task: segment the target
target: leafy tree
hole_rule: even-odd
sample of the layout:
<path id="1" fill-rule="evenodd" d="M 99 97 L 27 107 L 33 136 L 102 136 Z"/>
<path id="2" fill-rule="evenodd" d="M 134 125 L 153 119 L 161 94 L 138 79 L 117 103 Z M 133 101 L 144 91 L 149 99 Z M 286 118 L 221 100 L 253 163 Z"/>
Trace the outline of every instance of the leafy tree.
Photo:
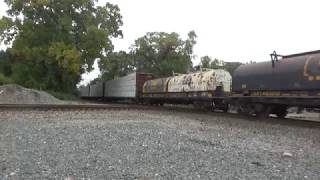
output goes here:
<path id="1" fill-rule="evenodd" d="M 116 52 L 108 54 L 108 55 L 99 62 L 99 66 L 102 72 L 101 80 L 108 80 L 116 78 L 114 77 L 119 77 L 124 76 L 130 73 L 135 71 L 135 68 L 132 54 L 129 54 L 124 51 L 119 51 L 121 52 Z"/>
<path id="2" fill-rule="evenodd" d="M 224 69 L 226 70 L 232 75 L 235 69 L 241 65 L 243 64 L 239 62 L 225 62 L 221 60 L 216 59 L 216 57 L 213 61 L 212 58 L 208 56 L 204 56 L 200 58 L 202 59 L 201 60 L 199 66 L 203 67 L 201 68 L 218 69 Z"/>
<path id="3" fill-rule="evenodd" d="M 0 73 L 4 75 L 5 76 L 11 76 L 12 72 L 12 61 L 10 61 L 10 57 L 8 53 L 5 51 L 1 50 L 0 53 Z"/>
<path id="4" fill-rule="evenodd" d="M 211 68 L 214 69 L 221 69 L 222 68 L 223 70 L 225 63 L 225 62 L 221 60 L 214 58 L 216 59 L 212 59 L 214 60 L 210 63 Z"/>
<path id="5" fill-rule="evenodd" d="M 103 6 L 96 6 L 96 0 L 82 0 L 78 1 L 62 0 L 5 0 L 9 8 L 7 17 L 3 17 L 0 21 L 0 33 L 1 41 L 7 44 L 12 44 L 12 48 L 8 49 L 8 51 L 16 61 L 16 63 L 13 68 L 13 77 L 18 83 L 32 88 L 47 89 L 66 92 L 74 92 L 76 85 L 80 80 L 80 73 L 92 70 L 92 65 L 96 59 L 102 59 L 114 49 L 111 40 L 112 37 L 122 36 L 121 30 L 119 29 L 122 24 L 122 18 L 120 14 L 118 6 L 107 3 Z"/>
<path id="6" fill-rule="evenodd" d="M 212 58 L 208 56 L 204 56 L 200 58 L 201 61 L 199 65 L 203 68 L 218 69 L 223 69 L 224 67 L 225 62 L 221 60 L 216 59 L 216 58 L 212 60 Z"/>
<path id="7" fill-rule="evenodd" d="M 5 51 L 1 50 L 0 53 L 0 85 L 11 83 L 13 83 L 12 79 L 10 77 L 12 73 L 12 62 L 10 61 L 10 57 L 8 53 Z"/>
<path id="8" fill-rule="evenodd" d="M 241 65 L 243 64 L 240 62 L 225 62 L 225 65 L 224 66 L 227 71 L 232 75 L 233 75 L 234 71 Z"/>
<path id="9" fill-rule="evenodd" d="M 160 77 L 163 77 L 172 75 L 172 72 L 181 73 L 186 73 L 192 69 L 193 47 L 196 43 L 196 35 L 194 31 L 191 31 L 188 35 L 188 39 L 182 40 L 177 33 L 153 32 L 148 33 L 144 36 L 137 39 L 132 47 L 132 53 L 134 57 L 134 65 L 138 71 L 148 72 Z"/>
<path id="10" fill-rule="evenodd" d="M 12 83 L 12 79 L 3 75 L 4 74 L 0 73 L 0 85 L 8 84 Z"/>
<path id="11" fill-rule="evenodd" d="M 199 59 L 201 59 L 200 66 L 203 68 L 211 68 L 211 64 L 212 60 L 211 57 L 207 56 L 202 57 Z"/>

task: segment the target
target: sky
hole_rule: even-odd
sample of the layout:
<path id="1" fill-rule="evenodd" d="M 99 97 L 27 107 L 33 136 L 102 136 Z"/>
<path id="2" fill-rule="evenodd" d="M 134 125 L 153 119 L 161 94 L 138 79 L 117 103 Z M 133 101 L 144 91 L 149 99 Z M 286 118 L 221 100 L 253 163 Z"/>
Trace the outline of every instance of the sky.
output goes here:
<path id="1" fill-rule="evenodd" d="M 187 39 L 187 33 L 193 29 L 197 35 L 197 43 L 194 49 L 196 57 L 193 61 L 196 66 L 199 62 L 200 57 L 206 55 L 226 61 L 238 61 L 242 62 L 257 61 L 257 62 L 269 60 L 270 58 L 269 54 L 276 50 L 278 54 L 284 55 L 320 49 L 319 45 L 320 41 L 320 13 L 319 9 L 320 5 L 320 0 L 209 0 L 103 0 L 99 0 L 98 4 L 103 5 L 107 2 L 119 5 L 124 24 L 121 28 L 124 35 L 124 39 L 114 39 L 113 41 L 116 51 L 123 50 L 127 51 L 134 42 L 134 40 L 144 35 L 148 32 L 159 31 L 179 33 L 183 39 Z M 99 74 L 97 68 L 94 72 L 84 75 L 85 83 L 93 79 Z M 0 15 L 4 15 L 7 8 L 2 0 L 0 6 Z"/>

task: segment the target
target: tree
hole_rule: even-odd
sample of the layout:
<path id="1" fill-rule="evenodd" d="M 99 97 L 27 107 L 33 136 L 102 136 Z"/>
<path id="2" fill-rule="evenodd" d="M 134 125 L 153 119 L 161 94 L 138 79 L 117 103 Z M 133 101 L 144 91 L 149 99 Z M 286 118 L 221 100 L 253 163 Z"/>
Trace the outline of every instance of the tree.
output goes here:
<path id="1" fill-rule="evenodd" d="M 212 60 L 211 57 L 207 56 L 204 56 L 200 58 L 201 62 L 200 61 L 200 66 L 203 68 L 211 68 L 211 64 Z"/>
<path id="2" fill-rule="evenodd" d="M 7 49 L 17 63 L 13 66 L 13 77 L 18 83 L 28 87 L 67 92 L 74 92 L 76 85 L 80 80 L 80 73 L 87 71 L 91 71 L 93 63 L 96 59 L 102 59 L 114 49 L 110 38 L 122 36 L 120 28 L 122 21 L 118 6 L 107 3 L 103 6 L 96 6 L 96 0 L 67 1 L 59 0 L 41 0 L 37 1 L 29 0 L 4 0 L 10 8 L 7 17 L 3 17 L 0 21 L 0 33 L 1 41 L 7 44 L 12 44 L 12 48 Z"/>
<path id="3" fill-rule="evenodd" d="M 1 50 L 0 53 L 0 73 L 5 76 L 11 76 L 12 72 L 12 61 L 10 61 L 10 57 L 8 53 L 5 51 Z"/>
<path id="4" fill-rule="evenodd" d="M 225 64 L 225 62 L 216 58 L 210 63 L 211 68 L 214 69 L 223 69 Z"/>
<path id="5" fill-rule="evenodd" d="M 144 36 L 137 39 L 132 47 L 131 53 L 133 54 L 134 58 L 134 64 L 137 70 L 145 72 L 152 73 L 156 76 L 160 77 L 164 77 L 172 75 L 172 72 L 181 73 L 185 73 L 191 70 L 192 66 L 193 51 L 193 47 L 196 43 L 196 35 L 194 31 L 191 31 L 188 35 L 188 40 L 182 40 L 177 33 L 153 32 L 148 33 Z"/>
<path id="6" fill-rule="evenodd" d="M 108 80 L 116 78 L 114 77 L 119 77 L 124 76 L 135 71 L 136 68 L 135 68 L 132 54 L 129 54 L 124 51 L 119 51 L 121 52 L 116 52 L 108 54 L 106 57 L 99 62 L 99 66 L 102 72 L 101 73 L 101 80 Z"/>
<path id="7" fill-rule="evenodd" d="M 12 83 L 12 79 L 8 76 L 11 76 L 12 72 L 12 63 L 11 65 L 9 54 L 2 50 L 0 52 L 0 85 L 11 83 Z"/>
<path id="8" fill-rule="evenodd" d="M 238 62 L 225 62 L 225 66 L 224 66 L 227 71 L 232 75 L 233 75 L 234 71 L 241 65 L 244 63 Z"/>
<path id="9" fill-rule="evenodd" d="M 201 68 L 217 69 L 223 69 L 224 67 L 225 62 L 221 60 L 216 59 L 216 58 L 212 60 L 212 58 L 208 56 L 204 56 L 200 58 L 200 62 L 199 66 L 203 67 Z"/>
<path id="10" fill-rule="evenodd" d="M 201 68 L 218 69 L 224 69 L 226 70 L 232 75 L 235 69 L 241 65 L 243 64 L 239 62 L 225 62 L 222 60 L 216 59 L 216 57 L 213 61 L 212 58 L 208 56 L 203 56 L 201 58 L 199 66 L 203 67 Z"/>

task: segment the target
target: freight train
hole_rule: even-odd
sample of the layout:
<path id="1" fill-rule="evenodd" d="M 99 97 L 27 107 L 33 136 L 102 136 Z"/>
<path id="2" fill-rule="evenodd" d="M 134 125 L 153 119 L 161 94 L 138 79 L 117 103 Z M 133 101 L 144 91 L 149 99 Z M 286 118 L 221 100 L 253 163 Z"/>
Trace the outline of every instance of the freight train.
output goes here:
<path id="1" fill-rule="evenodd" d="M 103 82 L 96 82 L 95 84 L 80 88 L 80 97 L 88 99 L 98 99 L 106 101 L 120 101 L 122 100 L 153 105 L 163 105 L 164 103 L 179 104 L 196 104 L 208 108 L 213 107 L 222 109 L 226 111 L 227 109 L 226 103 L 224 103 L 224 97 L 231 95 L 231 80 L 232 78 L 229 72 L 221 69 L 215 70 L 207 70 L 189 74 L 185 74 L 164 78 L 154 79 L 152 74 L 144 73 L 138 73 L 136 72 L 120 78 Z"/>
<path id="2" fill-rule="evenodd" d="M 281 118 L 286 116 L 288 107 L 313 108 L 320 108 L 320 51 L 308 52 L 283 56 L 278 55 L 274 52 L 271 56 L 271 61 L 242 65 L 235 70 L 232 77 L 226 70 L 221 69 L 207 70 L 189 74 L 185 74 L 164 78 L 158 78 L 154 79 L 152 74 L 144 73 L 134 73 L 124 77 L 110 81 L 100 82 L 80 89 L 80 96 L 83 98 L 100 99 L 108 101 L 119 100 L 129 100 L 140 103 L 156 105 L 171 104 L 194 104 L 201 107 L 228 111 L 228 109 L 236 109 L 239 113 L 257 116 L 267 116 L 272 113 Z"/>

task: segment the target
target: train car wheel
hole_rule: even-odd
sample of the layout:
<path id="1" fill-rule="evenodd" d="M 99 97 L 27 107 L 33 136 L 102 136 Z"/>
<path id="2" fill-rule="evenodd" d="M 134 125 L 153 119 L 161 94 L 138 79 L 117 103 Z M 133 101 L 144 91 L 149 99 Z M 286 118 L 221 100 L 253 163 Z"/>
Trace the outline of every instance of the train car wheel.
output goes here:
<path id="1" fill-rule="evenodd" d="M 270 114 L 270 108 L 266 107 L 264 109 L 260 111 L 255 113 L 257 118 L 268 118 Z"/>
<path id="2" fill-rule="evenodd" d="M 229 105 L 228 104 L 223 108 L 222 109 L 225 114 L 226 113 L 229 111 Z"/>
<path id="3" fill-rule="evenodd" d="M 287 115 L 288 114 L 286 110 L 284 111 L 280 111 L 276 113 L 276 116 L 279 118 L 285 118 Z"/>
<path id="4" fill-rule="evenodd" d="M 287 111 L 287 107 L 283 106 L 279 106 L 274 109 L 274 114 L 279 118 L 285 118 L 287 116 L 288 112 Z"/>
<path id="5" fill-rule="evenodd" d="M 251 116 L 254 114 L 254 107 L 253 109 L 252 105 L 248 104 L 239 104 L 237 110 L 238 113 L 242 115 Z"/>
<path id="6" fill-rule="evenodd" d="M 268 118 L 271 111 L 271 108 L 267 105 L 259 104 L 255 104 L 255 111 L 256 117 L 261 118 Z"/>

